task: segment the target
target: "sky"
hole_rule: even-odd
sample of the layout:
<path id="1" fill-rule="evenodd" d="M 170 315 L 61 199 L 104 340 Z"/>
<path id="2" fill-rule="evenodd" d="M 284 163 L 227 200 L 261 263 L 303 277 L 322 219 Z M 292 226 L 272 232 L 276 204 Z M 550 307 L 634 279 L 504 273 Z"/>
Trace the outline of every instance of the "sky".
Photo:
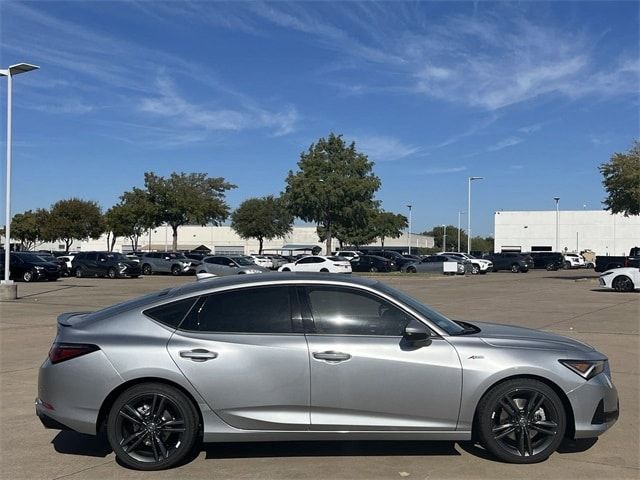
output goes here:
<path id="1" fill-rule="evenodd" d="M 40 65 L 40 70 L 14 77 L 13 213 L 48 206 L 61 198 L 78 197 L 97 201 L 104 210 L 114 204 L 123 191 L 142 184 L 145 170 L 168 176 L 172 171 L 204 172 L 239 185 L 227 197 L 232 209 L 246 198 L 282 192 L 286 175 L 314 141 L 335 131 L 375 162 L 374 170 L 383 182 L 377 196 L 385 210 L 406 214 L 411 203 L 414 233 L 442 224 L 457 224 L 459 211 L 467 211 L 467 177 L 483 176 L 472 188 L 472 232 L 485 235 L 492 234 L 494 211 L 555 209 L 554 196 L 559 196 L 561 210 L 600 209 L 605 195 L 597 167 L 615 152 L 627 151 L 639 133 L 639 2 L 304 2 L 28 2 L 0 1 L 0 67 L 22 62 Z M 0 78 L 0 139 L 5 149 L 6 79 Z"/>

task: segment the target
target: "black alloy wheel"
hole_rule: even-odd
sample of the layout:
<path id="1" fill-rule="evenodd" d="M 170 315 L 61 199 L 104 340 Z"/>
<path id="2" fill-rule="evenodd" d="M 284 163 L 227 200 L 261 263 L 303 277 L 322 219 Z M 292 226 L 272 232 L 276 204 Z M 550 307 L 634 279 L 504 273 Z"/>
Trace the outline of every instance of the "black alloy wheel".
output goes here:
<path id="1" fill-rule="evenodd" d="M 614 290 L 621 292 L 630 292 L 634 290 L 634 285 L 632 281 L 629 277 L 623 275 L 615 278 L 612 283 Z"/>
<path id="2" fill-rule="evenodd" d="M 527 379 L 515 379 L 499 385 L 489 392 L 481 401 L 477 423 L 481 440 L 484 446 L 499 459 L 513 463 L 534 463 L 544 460 L 556 450 L 562 441 L 566 427 L 566 421 L 564 407 L 557 394 L 547 385 L 537 380 Z"/>
<path id="3" fill-rule="evenodd" d="M 550 264 L 547 264 L 545 268 L 546 268 L 547 271 L 553 271 L 557 269 L 553 263 L 548 263 Z"/>
<path id="4" fill-rule="evenodd" d="M 171 268 L 171 274 L 175 276 L 176 276 L 180 275 L 181 271 L 181 267 L 178 265 L 173 265 Z"/>
<path id="5" fill-rule="evenodd" d="M 417 273 L 417 269 L 415 267 L 411 266 L 409 267 L 408 267 L 406 271 L 409 273 Z"/>
<path id="6" fill-rule="evenodd" d="M 152 269 L 150 265 L 148 264 L 144 264 L 142 267 L 142 271 L 143 275 L 151 275 L 152 273 Z"/>
<path id="7" fill-rule="evenodd" d="M 120 395 L 111 408 L 107 422 L 107 434 L 110 444 L 120 461 L 129 467 L 141 470 L 158 470 L 172 467 L 184 460 L 196 443 L 198 428 L 198 417 L 194 405 L 183 393 L 172 387 L 162 384 L 141 384 L 130 388 Z"/>
<path id="8" fill-rule="evenodd" d="M 114 267 L 110 267 L 107 272 L 107 274 L 108 278 L 113 279 L 114 279 L 117 277 L 117 273 L 115 268 Z"/>
<path id="9" fill-rule="evenodd" d="M 516 273 L 520 272 L 520 266 L 517 264 L 513 264 L 511 267 L 511 272 Z"/>

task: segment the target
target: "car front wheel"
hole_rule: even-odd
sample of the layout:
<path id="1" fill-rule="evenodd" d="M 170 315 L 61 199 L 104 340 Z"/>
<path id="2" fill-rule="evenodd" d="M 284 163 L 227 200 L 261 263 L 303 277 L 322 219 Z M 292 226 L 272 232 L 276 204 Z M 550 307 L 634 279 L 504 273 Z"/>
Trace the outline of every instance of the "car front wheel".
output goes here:
<path id="1" fill-rule="evenodd" d="M 513 264 L 511 267 L 511 272 L 516 273 L 520 272 L 520 266 L 517 264 Z"/>
<path id="2" fill-rule="evenodd" d="M 634 286 L 633 282 L 629 277 L 625 276 L 619 276 L 614 279 L 612 283 L 613 289 L 619 292 L 629 292 L 634 290 Z"/>
<path id="3" fill-rule="evenodd" d="M 22 275 L 22 280 L 25 282 L 32 282 L 36 277 L 36 275 L 33 270 L 26 270 Z"/>
<path id="4" fill-rule="evenodd" d="M 181 270 L 180 266 L 176 265 L 173 265 L 171 269 L 171 274 L 175 276 L 176 276 L 180 275 L 181 271 Z"/>
<path id="5" fill-rule="evenodd" d="M 547 459 L 558 447 L 563 439 L 566 427 L 566 414 L 561 400 L 552 388 L 540 381 L 532 379 L 514 379 L 499 384 L 486 393 L 478 407 L 476 422 L 477 433 L 483 446 L 501 460 L 512 463 L 535 463 Z"/>
<path id="6" fill-rule="evenodd" d="M 148 471 L 170 468 L 184 461 L 196 444 L 199 429 L 197 412 L 192 402 L 180 391 L 170 386 L 158 383 L 146 383 L 134 386 L 124 391 L 116 400 L 110 409 L 107 421 L 107 437 L 112 448 L 119 460 L 128 467 Z"/>
<path id="7" fill-rule="evenodd" d="M 152 269 L 150 265 L 148 264 L 144 264 L 142 267 L 142 271 L 143 275 L 151 275 L 152 273 Z"/>
<path id="8" fill-rule="evenodd" d="M 477 275 L 480 271 L 480 267 L 478 265 L 474 264 L 473 264 L 471 269 L 471 273 L 474 275 Z"/>
<path id="9" fill-rule="evenodd" d="M 110 267 L 107 272 L 107 274 L 108 278 L 113 279 L 115 279 L 117 276 L 116 268 Z"/>

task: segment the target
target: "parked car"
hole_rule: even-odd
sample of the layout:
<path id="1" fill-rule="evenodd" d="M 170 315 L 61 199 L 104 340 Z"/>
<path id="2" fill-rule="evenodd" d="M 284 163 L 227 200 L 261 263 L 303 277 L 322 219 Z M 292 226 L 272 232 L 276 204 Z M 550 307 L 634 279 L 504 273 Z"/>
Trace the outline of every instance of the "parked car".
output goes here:
<path id="1" fill-rule="evenodd" d="M 534 268 L 534 259 L 528 254 L 512 252 L 505 252 L 499 253 L 486 254 L 484 258 L 493 262 L 493 271 L 496 272 L 500 270 L 508 270 L 515 273 L 521 272 L 526 273 L 530 269 Z"/>
<path id="2" fill-rule="evenodd" d="M 39 252 L 36 254 L 46 262 L 57 264 L 60 268 L 60 276 L 69 276 L 69 271 L 65 257 L 60 256 L 56 256 L 51 253 L 45 252 Z"/>
<path id="3" fill-rule="evenodd" d="M 599 277 L 599 285 L 603 288 L 612 289 L 621 292 L 630 292 L 636 290 L 640 290 L 640 268 L 636 267 L 623 267 L 621 268 L 617 268 L 601 273 Z"/>
<path id="4" fill-rule="evenodd" d="M 123 278 L 127 277 L 136 278 L 141 275 L 142 271 L 139 262 L 134 262 L 121 253 L 115 252 L 80 252 L 74 258 L 72 262 L 72 270 L 77 278 L 97 276 L 112 278 Z"/>
<path id="5" fill-rule="evenodd" d="M 272 260 L 263 255 L 253 254 L 250 255 L 246 257 L 250 259 L 254 263 L 259 266 L 267 269 L 271 269 L 273 267 L 273 263 Z"/>
<path id="6" fill-rule="evenodd" d="M 458 257 L 447 255 L 432 255 L 424 258 L 419 262 L 410 263 L 402 267 L 402 271 L 408 273 L 423 273 L 427 272 L 438 273 L 445 273 L 445 263 L 456 263 L 456 269 L 453 273 L 463 275 L 468 272 L 471 272 L 472 266 L 468 260 Z"/>
<path id="7" fill-rule="evenodd" d="M 472 255 L 466 253 L 460 252 L 443 252 L 439 255 L 444 255 L 451 256 L 468 260 L 471 264 L 471 273 L 475 275 L 478 274 L 485 274 L 493 269 L 493 265 L 491 261 L 484 259 L 477 258 Z"/>
<path id="8" fill-rule="evenodd" d="M 509 463 L 535 463 L 547 459 L 566 437 L 591 439 L 613 427 L 619 415 L 618 397 L 606 356 L 587 344 L 549 332 L 489 323 L 453 321 L 411 297 L 377 281 L 361 277 L 274 273 L 254 276 L 236 276 L 191 283 L 91 313 L 60 314 L 56 338 L 39 371 L 35 411 L 45 428 L 69 429 L 92 436 L 103 430 L 121 465 L 141 470 L 160 470 L 183 464 L 199 442 L 334 440 L 416 440 L 479 441 L 489 454 Z"/>
<path id="9" fill-rule="evenodd" d="M 576 253 L 564 253 L 564 268 L 566 269 L 581 268 L 585 268 L 585 262 L 584 258 L 580 255 Z"/>
<path id="10" fill-rule="evenodd" d="M 595 272 L 602 272 L 616 268 L 627 267 L 640 267 L 640 246 L 631 248 L 628 256 L 604 256 L 598 255 L 596 259 Z"/>
<path id="11" fill-rule="evenodd" d="M 396 270 L 395 263 L 391 260 L 382 257 L 371 255 L 365 255 L 361 254 L 361 255 L 354 257 L 350 260 L 352 271 L 359 272 L 388 272 Z"/>
<path id="12" fill-rule="evenodd" d="M 196 262 L 187 258 L 183 253 L 177 252 L 152 252 L 141 255 L 140 261 L 142 265 L 142 274 L 149 275 L 156 273 L 170 273 L 175 276 L 183 274 L 196 273 L 192 268 L 192 263 Z"/>
<path id="13" fill-rule="evenodd" d="M 340 251 L 333 252 L 332 255 L 342 257 L 348 260 L 352 260 L 352 259 L 361 255 L 364 253 L 356 250 L 338 250 Z"/>
<path id="14" fill-rule="evenodd" d="M 276 270 L 280 267 L 286 263 L 289 263 L 289 260 L 283 256 L 278 254 L 266 254 L 268 255 L 264 255 L 271 260 L 272 264 L 271 269 Z"/>
<path id="15" fill-rule="evenodd" d="M 548 271 L 553 271 L 564 268 L 564 264 L 565 262 L 563 254 L 558 252 L 537 251 L 535 252 L 531 252 L 528 254 L 532 257 L 534 264 L 534 268 L 544 268 Z"/>
<path id="16" fill-rule="evenodd" d="M 72 271 L 73 273 L 72 264 L 73 258 L 75 258 L 76 253 L 72 252 L 59 256 L 58 255 L 57 259 L 65 262 L 65 267 L 67 268 L 61 269 L 61 271 L 62 275 L 67 276 L 71 275 Z"/>
<path id="17" fill-rule="evenodd" d="M 311 256 L 306 256 L 294 262 L 285 264 L 277 270 L 281 272 L 311 272 L 334 273 L 352 273 L 351 263 L 343 258 L 335 256 L 327 256 L 313 255 Z"/>
<path id="18" fill-rule="evenodd" d="M 257 265 L 244 256 L 229 256 L 217 255 L 205 257 L 197 269 L 196 273 L 209 273 L 218 276 L 222 276 L 242 274 L 251 274 L 268 272 L 268 269 Z"/>
<path id="19" fill-rule="evenodd" d="M 405 257 L 399 253 L 391 250 L 371 250 L 366 252 L 369 255 L 380 256 L 388 259 L 393 261 L 396 267 L 396 270 L 401 270 L 405 266 L 416 261 L 415 259 Z"/>
<path id="20" fill-rule="evenodd" d="M 11 252 L 9 259 L 10 264 L 9 269 L 10 279 L 18 281 L 30 282 L 41 280 L 49 280 L 56 281 L 60 276 L 60 266 L 56 263 L 46 261 L 37 254 L 30 252 Z M 3 251 L 0 255 L 0 265 L 4 268 L 5 254 Z"/>

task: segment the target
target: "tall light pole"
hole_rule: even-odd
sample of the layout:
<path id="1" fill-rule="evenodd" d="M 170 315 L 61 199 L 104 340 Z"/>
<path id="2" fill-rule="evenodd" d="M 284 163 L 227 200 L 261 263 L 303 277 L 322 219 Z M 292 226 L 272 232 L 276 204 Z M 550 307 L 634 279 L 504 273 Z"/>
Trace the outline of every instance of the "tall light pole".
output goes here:
<path id="1" fill-rule="evenodd" d="M 408 237 L 408 253 L 410 256 L 411 252 L 411 239 L 412 219 L 412 205 L 408 203 L 407 207 L 409 211 L 409 216 Z"/>
<path id="2" fill-rule="evenodd" d="M 447 251 L 446 246 L 446 226 L 447 225 L 443 224 L 443 252 L 445 252 Z"/>
<path id="3" fill-rule="evenodd" d="M 10 265 L 10 245 L 11 201 L 11 177 L 12 155 L 12 88 L 13 76 L 40 68 L 30 64 L 23 63 L 12 65 L 5 69 L 0 69 L 0 76 L 7 76 L 7 124 L 6 147 L 6 188 L 5 211 L 5 240 L 4 245 L 5 253 L 4 278 L 1 283 L 7 285 L 11 285 L 9 265 Z"/>
<path id="4" fill-rule="evenodd" d="M 479 180 L 485 178 L 483 177 L 471 176 L 473 177 L 468 177 L 468 210 L 467 208 L 468 226 L 467 233 L 468 237 L 467 248 L 467 253 L 470 254 L 471 252 L 471 237 L 472 239 L 471 230 L 471 182 L 475 180 Z"/>
<path id="5" fill-rule="evenodd" d="M 458 213 L 458 223 L 457 242 L 457 252 L 459 253 L 460 251 L 461 235 L 460 231 L 461 227 L 461 216 L 462 214 L 466 214 L 468 212 L 460 211 Z"/>
<path id="6" fill-rule="evenodd" d="M 556 218 L 555 247 L 555 251 L 558 252 L 559 250 L 559 203 L 560 197 L 554 197 L 554 199 L 556 203 Z"/>

